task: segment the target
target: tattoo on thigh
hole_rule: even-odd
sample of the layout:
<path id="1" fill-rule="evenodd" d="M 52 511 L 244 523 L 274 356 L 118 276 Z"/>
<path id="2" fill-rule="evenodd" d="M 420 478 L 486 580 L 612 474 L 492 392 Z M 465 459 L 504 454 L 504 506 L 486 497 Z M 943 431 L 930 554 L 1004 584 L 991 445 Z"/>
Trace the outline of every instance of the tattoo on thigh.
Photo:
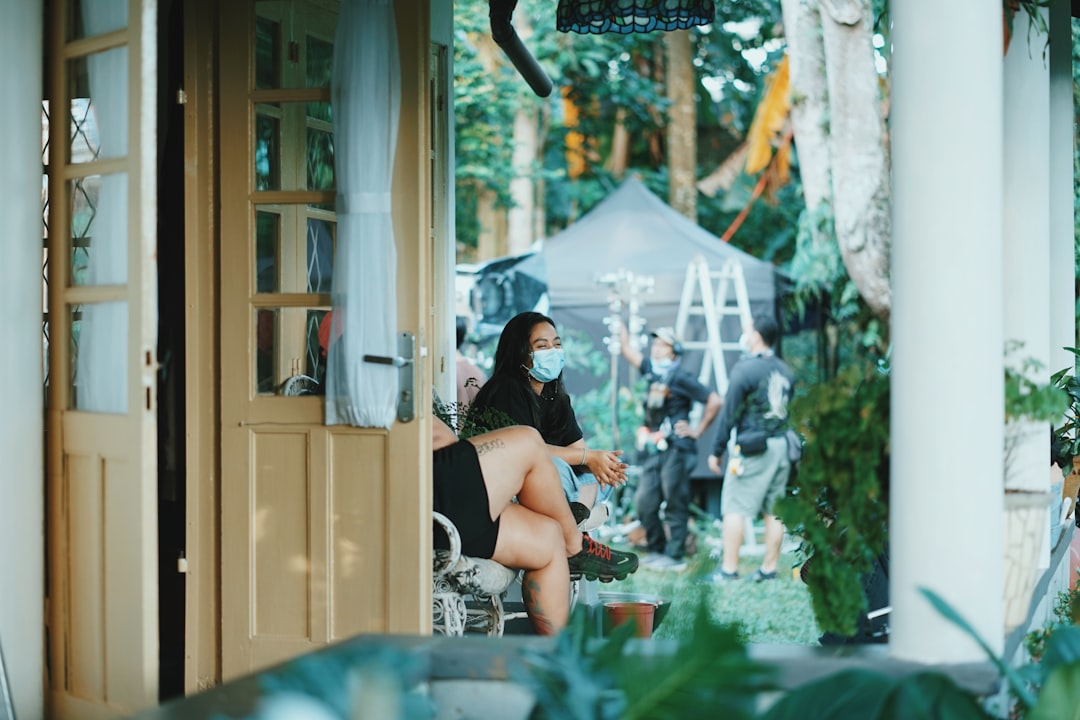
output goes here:
<path id="1" fill-rule="evenodd" d="M 476 445 L 477 456 L 483 455 L 491 451 L 503 448 L 506 446 L 502 439 L 499 438 L 495 438 Z"/>

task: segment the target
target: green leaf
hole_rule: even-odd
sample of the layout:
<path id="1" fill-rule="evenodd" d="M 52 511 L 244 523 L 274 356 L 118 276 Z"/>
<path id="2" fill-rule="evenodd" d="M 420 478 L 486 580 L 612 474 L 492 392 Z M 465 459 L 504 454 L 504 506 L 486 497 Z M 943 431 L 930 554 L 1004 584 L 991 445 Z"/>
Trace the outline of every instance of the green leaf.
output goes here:
<path id="1" fill-rule="evenodd" d="M 1080 720 L 1080 663 L 1074 663 L 1066 666 L 1061 666 L 1052 672 L 1044 685 L 1037 703 L 1030 713 L 1029 720 Z"/>
<path id="2" fill-rule="evenodd" d="M 1020 701 L 1027 708 L 1033 707 L 1035 700 L 1027 684 L 1016 670 L 995 654 L 991 648 L 966 620 L 943 598 L 931 590 L 922 587 L 918 589 L 941 615 L 951 621 L 972 638 L 983 650 L 998 669 L 1001 674 L 1007 678 L 1010 686 Z"/>
<path id="3" fill-rule="evenodd" d="M 680 644 L 674 656 L 638 656 L 628 663 L 622 663 L 617 672 L 627 699 L 627 709 L 621 720 L 664 720 L 668 718 L 700 716 L 704 709 L 709 717 L 752 718 L 757 693 L 774 687 L 771 678 L 774 669 L 750 659 L 737 630 L 732 627 L 718 625 L 711 621 L 709 608 L 704 596 L 699 600 L 694 631 L 689 640 Z"/>
<path id="4" fill-rule="evenodd" d="M 895 681 L 881 673 L 860 669 L 839 672 L 796 688 L 787 693 L 764 714 L 763 720 L 804 720 L 811 717 L 817 720 L 865 720 L 878 717 L 888 695 L 895 686 Z"/>
<path id="5" fill-rule="evenodd" d="M 1080 664 L 1080 627 L 1073 625 L 1062 625 L 1055 628 L 1047 641 L 1046 649 L 1042 657 L 1042 666 L 1045 674 L 1049 674 L 1059 667 Z"/>
<path id="6" fill-rule="evenodd" d="M 906 720 L 910 718 L 919 718 L 923 720 L 985 720 L 991 717 L 981 706 L 975 697 L 955 684 L 949 677 L 939 672 L 923 672 L 905 677 L 898 685 L 888 700 L 880 717 L 889 720 Z"/>
<path id="7" fill-rule="evenodd" d="M 802 720 L 809 717 L 818 720 L 907 720 L 914 718 L 925 720 L 984 720 L 989 717 L 972 694 L 959 687 L 947 676 L 939 672 L 914 673 L 898 680 L 870 670 L 857 669 L 839 672 L 791 690 L 767 712 L 762 720 Z"/>

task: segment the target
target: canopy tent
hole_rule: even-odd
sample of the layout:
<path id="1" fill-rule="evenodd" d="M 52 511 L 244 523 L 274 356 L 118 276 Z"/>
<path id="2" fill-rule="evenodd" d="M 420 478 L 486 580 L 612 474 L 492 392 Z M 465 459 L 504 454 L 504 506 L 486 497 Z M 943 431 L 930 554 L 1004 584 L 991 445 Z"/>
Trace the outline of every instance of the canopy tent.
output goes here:
<path id="1" fill-rule="evenodd" d="M 690 262 L 699 255 L 705 259 L 710 270 L 719 271 L 732 258 L 741 264 L 751 311 L 774 310 L 777 294 L 778 270 L 770 263 L 756 258 L 723 241 L 672 209 L 638 180 L 631 178 L 574 224 L 544 242 L 543 252 L 522 264 L 545 263 L 551 314 L 561 328 L 584 330 L 596 343 L 608 333 L 602 318 L 609 313 L 610 288 L 597 281 L 603 276 L 621 270 L 653 278 L 652 290 L 639 295 L 647 330 L 675 324 Z M 699 317 L 688 325 L 684 340 L 704 340 L 704 324 Z M 737 338 L 740 331 L 738 318 L 728 317 L 721 331 L 728 342 Z M 701 361 L 701 352 L 688 353 L 687 362 L 696 371 Z"/>
<path id="2" fill-rule="evenodd" d="M 517 268 L 526 271 L 531 264 L 545 264 L 551 315 L 563 334 L 576 330 L 586 333 L 599 348 L 608 331 L 602 320 L 609 312 L 610 288 L 598 282 L 601 276 L 621 270 L 653 278 L 653 290 L 639 296 L 646 331 L 675 324 L 689 265 L 695 256 L 703 256 L 710 270 L 719 271 L 730 258 L 741 263 L 751 311 L 774 311 L 780 282 L 784 278 L 772 264 L 733 247 L 672 209 L 638 180 L 632 177 L 575 223 L 543 243 L 543 251 L 523 261 Z M 573 396 L 596 386 L 601 379 L 567 370 L 567 387 Z M 701 317 L 691 317 L 683 340 L 705 340 L 704 322 Z M 736 340 L 741 330 L 738 318 L 729 315 L 720 330 L 726 342 Z M 704 460 L 713 443 L 711 431 L 700 441 L 699 466 L 695 475 L 708 475 Z M 687 351 L 684 361 L 687 368 L 697 375 L 704 351 Z M 618 369 L 618 385 L 626 386 L 636 377 L 620 357 Z M 729 369 L 737 358 L 737 353 L 728 352 L 726 358 Z M 625 305 L 620 313 L 624 321 L 628 318 Z"/>
<path id="3" fill-rule="evenodd" d="M 668 324 L 673 325 L 688 266 L 695 255 L 703 255 L 711 268 L 718 271 L 727 259 L 736 258 L 742 263 L 751 305 L 772 304 L 775 296 L 775 267 L 730 245 L 672 209 L 637 179 L 631 178 L 572 225 L 543 243 L 543 258 L 546 262 L 549 292 L 553 311 L 606 305 L 608 290 L 597 284 L 597 276 L 623 268 L 640 275 L 652 275 L 655 279 L 654 291 L 645 299 L 650 306 L 672 305 Z"/>

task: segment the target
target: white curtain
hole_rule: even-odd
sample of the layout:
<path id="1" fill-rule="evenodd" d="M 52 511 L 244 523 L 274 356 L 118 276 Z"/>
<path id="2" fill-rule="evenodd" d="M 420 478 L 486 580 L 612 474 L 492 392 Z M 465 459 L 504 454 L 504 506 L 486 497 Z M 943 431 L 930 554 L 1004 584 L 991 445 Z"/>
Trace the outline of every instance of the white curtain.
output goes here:
<path id="1" fill-rule="evenodd" d="M 392 226 L 390 193 L 400 108 L 400 73 L 394 7 L 390 0 L 343 0 L 335 43 L 332 88 L 332 105 L 335 146 L 338 232 L 332 286 L 333 315 L 327 364 L 326 423 L 389 428 L 396 417 L 398 387 L 397 368 L 363 361 L 363 355 L 396 356 L 396 253 Z"/>
<path id="2" fill-rule="evenodd" d="M 123 413 L 127 411 L 128 306 L 125 301 L 83 305 L 78 342 L 76 409 L 100 412 Z M 86 232 L 90 239 L 88 262 L 82 282 L 87 285 L 119 285 L 128 282 L 128 176 L 121 173 L 85 179 L 83 183 L 93 202 L 92 188 L 96 183 L 99 191 Z M 128 154 L 128 49 L 123 47 L 89 56 L 87 60 L 91 106 L 88 133 L 96 132 L 99 146 L 98 158 L 122 157 Z M 114 0 L 82 0 L 83 22 L 87 37 L 127 26 L 127 3 Z"/>

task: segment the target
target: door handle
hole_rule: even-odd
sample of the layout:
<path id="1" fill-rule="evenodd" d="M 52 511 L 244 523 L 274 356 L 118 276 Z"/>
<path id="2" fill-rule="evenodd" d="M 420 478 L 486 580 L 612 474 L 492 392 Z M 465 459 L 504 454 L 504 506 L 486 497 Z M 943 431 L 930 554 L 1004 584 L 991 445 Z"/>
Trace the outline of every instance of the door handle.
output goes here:
<path id="1" fill-rule="evenodd" d="M 391 365 L 400 368 L 413 362 L 412 358 L 401 357 L 399 356 L 390 357 L 367 354 L 363 356 L 363 361 L 379 364 Z"/>
<path id="2" fill-rule="evenodd" d="M 397 410 L 397 421 L 405 423 L 412 421 L 415 417 L 415 409 L 414 374 L 413 370 L 415 354 L 415 336 L 408 332 L 398 333 L 398 340 L 397 355 L 391 357 L 367 354 L 363 355 L 363 361 L 379 364 L 388 365 L 398 368 L 399 388 Z"/>

